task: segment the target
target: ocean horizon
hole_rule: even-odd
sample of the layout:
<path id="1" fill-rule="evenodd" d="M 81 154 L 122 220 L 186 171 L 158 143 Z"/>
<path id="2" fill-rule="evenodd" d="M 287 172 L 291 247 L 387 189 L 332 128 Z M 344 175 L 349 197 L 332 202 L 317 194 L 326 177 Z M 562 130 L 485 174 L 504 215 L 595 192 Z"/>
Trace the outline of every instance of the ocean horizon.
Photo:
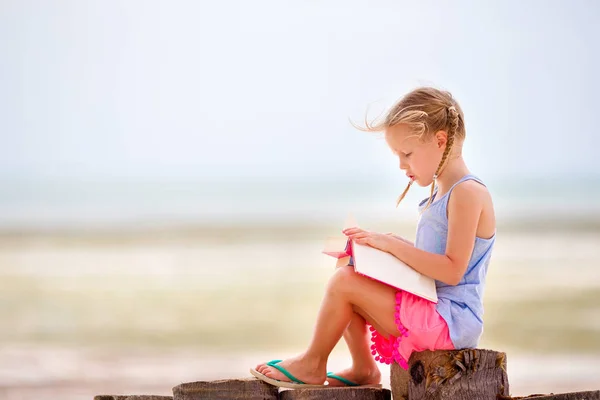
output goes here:
<path id="1" fill-rule="evenodd" d="M 340 224 L 350 213 L 360 221 L 394 220 L 413 224 L 418 215 L 417 203 L 429 195 L 429 188 L 413 187 L 399 208 L 395 207 L 396 198 L 404 188 L 405 180 L 368 179 L 364 177 L 343 177 L 338 179 L 326 177 L 312 180 L 307 178 L 135 179 L 57 180 L 3 182 L 0 194 L 0 231 L 24 230 L 140 228 L 158 226 L 222 226 L 248 224 L 277 225 L 301 222 L 310 225 Z M 524 221 L 574 223 L 581 222 L 594 223 L 600 220 L 600 178 L 581 177 L 572 179 L 546 177 L 538 179 L 489 179 L 485 181 L 492 194 L 499 223 L 511 224 Z"/>

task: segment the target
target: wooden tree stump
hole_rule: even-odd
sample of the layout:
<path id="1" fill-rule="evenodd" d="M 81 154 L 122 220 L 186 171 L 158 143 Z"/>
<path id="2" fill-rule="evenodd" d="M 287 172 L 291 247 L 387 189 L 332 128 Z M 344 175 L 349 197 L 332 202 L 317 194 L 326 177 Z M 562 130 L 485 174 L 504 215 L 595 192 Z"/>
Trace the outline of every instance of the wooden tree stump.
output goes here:
<path id="1" fill-rule="evenodd" d="M 403 370 L 400 366 L 393 364 L 391 370 L 391 387 L 394 400 L 475 400 L 496 399 L 498 395 L 509 396 L 509 386 L 506 368 L 506 354 L 489 350 L 477 349 L 465 349 L 446 351 L 426 351 L 413 353 L 410 358 L 408 371 Z"/>
<path id="2" fill-rule="evenodd" d="M 173 400 L 172 396 L 145 395 L 98 395 L 94 397 L 94 400 Z"/>
<path id="3" fill-rule="evenodd" d="M 390 370 L 390 383 L 392 394 L 393 400 L 408 400 L 408 383 L 410 379 L 409 372 L 400 367 L 397 363 L 392 363 Z"/>
<path id="4" fill-rule="evenodd" d="M 278 400 L 278 388 L 254 378 L 247 379 L 238 379 L 184 383 L 173 388 L 173 400 L 209 400 L 213 399 L 242 400 Z"/>
<path id="5" fill-rule="evenodd" d="M 335 388 L 317 388 L 295 389 L 282 389 L 279 395 L 280 400 L 391 400 L 391 390 L 382 388 L 368 388 L 346 387 L 337 387 Z"/>
<path id="6" fill-rule="evenodd" d="M 540 400 L 600 400 L 600 390 L 593 391 L 575 392 L 570 393 L 556 394 L 537 394 L 521 397 L 516 397 L 498 396 L 498 400 L 521 400 L 525 399 Z"/>

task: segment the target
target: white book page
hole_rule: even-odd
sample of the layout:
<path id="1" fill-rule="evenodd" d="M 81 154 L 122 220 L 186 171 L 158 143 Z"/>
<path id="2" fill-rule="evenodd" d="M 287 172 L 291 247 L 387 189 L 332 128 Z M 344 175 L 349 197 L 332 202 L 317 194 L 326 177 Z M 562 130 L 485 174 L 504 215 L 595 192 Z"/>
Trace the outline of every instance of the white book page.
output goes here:
<path id="1" fill-rule="evenodd" d="M 382 282 L 437 303 L 438 299 L 435 283 L 433 279 L 418 272 L 391 254 L 366 245 L 361 245 L 353 242 L 353 251 L 355 271 L 375 279 Z"/>

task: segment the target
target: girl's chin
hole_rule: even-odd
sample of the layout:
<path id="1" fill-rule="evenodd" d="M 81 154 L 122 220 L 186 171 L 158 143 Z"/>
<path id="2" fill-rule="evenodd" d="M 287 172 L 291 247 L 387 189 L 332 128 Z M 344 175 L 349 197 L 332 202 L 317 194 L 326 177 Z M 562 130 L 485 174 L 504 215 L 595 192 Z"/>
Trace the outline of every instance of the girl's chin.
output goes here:
<path id="1" fill-rule="evenodd" d="M 427 187 L 431 185 L 432 181 L 428 182 L 424 182 L 418 178 L 415 178 L 413 182 L 414 183 L 415 183 L 420 187 Z"/>

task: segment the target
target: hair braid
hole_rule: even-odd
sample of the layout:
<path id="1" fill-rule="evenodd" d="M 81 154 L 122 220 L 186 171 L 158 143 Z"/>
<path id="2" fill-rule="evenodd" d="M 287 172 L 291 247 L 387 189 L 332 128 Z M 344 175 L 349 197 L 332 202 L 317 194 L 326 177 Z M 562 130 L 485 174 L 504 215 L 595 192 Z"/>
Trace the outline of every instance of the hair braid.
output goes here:
<path id="1" fill-rule="evenodd" d="M 439 165 L 433 177 L 433 181 L 431 185 L 431 190 L 428 202 L 424 210 L 428 208 L 432 201 L 436 179 L 440 174 L 447 160 L 452 147 L 459 122 L 459 114 L 454 106 L 450 106 L 447 110 L 448 130 L 448 135 L 446 147 Z"/>
<path id="2" fill-rule="evenodd" d="M 435 186 L 435 181 L 442 172 L 450 156 L 454 151 L 455 143 L 460 146 L 466 135 L 464 117 L 461 107 L 449 92 L 430 87 L 419 87 L 404 95 L 387 113 L 382 119 L 378 119 L 373 123 L 369 123 L 365 116 L 365 128 L 353 124 L 357 129 L 370 132 L 386 131 L 386 137 L 388 133 L 388 128 L 401 124 L 406 125 L 412 137 L 417 137 L 424 142 L 433 139 L 435 133 L 441 130 L 447 133 L 446 147 L 443 153 L 442 158 L 435 174 L 431 189 L 431 195 L 427 207 L 431 202 Z M 396 207 L 404 199 L 414 182 L 411 180 L 397 200 Z"/>
<path id="3" fill-rule="evenodd" d="M 408 184 L 404 191 L 402 193 L 397 200 L 396 206 L 397 208 L 402 200 L 403 200 L 411 186 L 413 182 L 413 180 L 411 179 Z"/>

